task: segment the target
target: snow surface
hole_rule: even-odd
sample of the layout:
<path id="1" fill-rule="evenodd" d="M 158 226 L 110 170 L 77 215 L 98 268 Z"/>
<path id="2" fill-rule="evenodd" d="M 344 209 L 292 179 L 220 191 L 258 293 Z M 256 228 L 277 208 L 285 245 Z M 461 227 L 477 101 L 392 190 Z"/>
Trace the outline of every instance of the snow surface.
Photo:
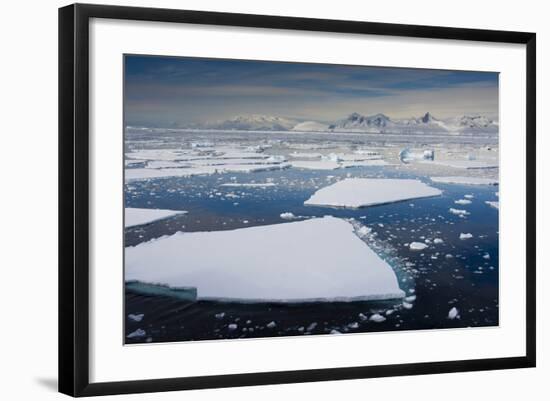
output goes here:
<path id="1" fill-rule="evenodd" d="M 180 214 L 188 213 L 185 211 L 179 211 L 159 209 L 130 208 L 125 208 L 125 228 L 151 223 L 160 220 Z"/>
<path id="2" fill-rule="evenodd" d="M 430 177 L 431 181 L 438 183 L 456 184 L 465 185 L 498 185 L 498 180 L 489 178 L 473 177 L 467 177 L 451 176 L 449 177 Z"/>
<path id="3" fill-rule="evenodd" d="M 196 287 L 198 299 L 232 300 L 244 302 L 265 301 L 286 302 L 388 299 L 402 298 L 405 294 L 399 287 L 396 276 L 392 268 L 355 234 L 352 224 L 344 220 L 329 216 L 309 220 L 225 231 L 181 233 L 125 248 L 126 268 L 126 281 L 137 280 L 142 282 L 163 284 L 172 287 Z"/>
<path id="4" fill-rule="evenodd" d="M 400 201 L 441 195 L 442 191 L 427 185 L 418 180 L 410 179 L 378 179 L 356 178 L 348 178 L 316 191 L 310 198 L 303 203 L 307 205 L 341 207 L 355 208 L 396 202 Z"/>

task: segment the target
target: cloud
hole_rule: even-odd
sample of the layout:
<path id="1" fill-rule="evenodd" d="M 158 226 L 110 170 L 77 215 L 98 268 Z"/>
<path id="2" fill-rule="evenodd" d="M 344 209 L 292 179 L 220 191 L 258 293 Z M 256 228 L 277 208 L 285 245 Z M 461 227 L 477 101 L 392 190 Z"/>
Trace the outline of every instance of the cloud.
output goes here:
<path id="1" fill-rule="evenodd" d="M 473 72 L 327 65 L 184 58 L 148 58 L 126 59 L 125 108 L 127 123 L 161 126 L 218 120 L 240 114 L 271 114 L 307 120 L 330 121 L 341 118 L 354 111 L 367 114 L 382 112 L 396 118 L 417 116 L 428 111 L 442 118 L 463 114 L 479 113 L 498 118 L 498 74 Z"/>

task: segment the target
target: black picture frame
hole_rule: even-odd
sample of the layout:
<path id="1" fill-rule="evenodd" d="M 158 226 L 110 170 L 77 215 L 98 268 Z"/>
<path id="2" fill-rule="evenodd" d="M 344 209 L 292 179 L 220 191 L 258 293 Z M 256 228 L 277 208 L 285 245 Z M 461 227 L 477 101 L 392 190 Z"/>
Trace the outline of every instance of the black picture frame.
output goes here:
<path id="1" fill-rule="evenodd" d="M 454 28 L 257 15 L 99 5 L 75 4 L 59 8 L 59 391 L 72 396 L 88 396 L 273 384 L 351 379 L 534 367 L 536 363 L 536 251 L 536 182 L 535 178 L 536 114 L 536 37 L 534 33 Z M 466 360 L 388 365 L 222 375 L 95 383 L 89 382 L 89 221 L 89 83 L 88 72 L 89 50 L 89 22 L 91 18 L 150 21 L 227 26 L 377 35 L 522 44 L 526 46 L 526 137 L 527 165 L 526 276 L 526 355 L 519 357 Z"/>

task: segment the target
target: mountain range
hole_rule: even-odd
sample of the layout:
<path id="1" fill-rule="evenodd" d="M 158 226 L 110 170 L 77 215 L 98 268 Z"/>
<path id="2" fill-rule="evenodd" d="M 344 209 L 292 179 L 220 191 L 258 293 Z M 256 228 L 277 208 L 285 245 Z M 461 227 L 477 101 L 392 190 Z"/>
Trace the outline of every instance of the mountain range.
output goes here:
<path id="1" fill-rule="evenodd" d="M 268 115 L 257 115 L 239 116 L 226 120 L 205 124 L 201 128 L 221 130 L 236 130 L 275 131 L 324 132 L 393 133 L 413 134 L 432 133 L 471 133 L 498 133 L 499 123 L 481 115 L 466 115 L 445 119 L 438 119 L 428 112 L 422 116 L 405 119 L 393 119 L 381 113 L 368 116 L 353 112 L 347 117 L 329 124 L 315 121 L 303 121 Z"/>

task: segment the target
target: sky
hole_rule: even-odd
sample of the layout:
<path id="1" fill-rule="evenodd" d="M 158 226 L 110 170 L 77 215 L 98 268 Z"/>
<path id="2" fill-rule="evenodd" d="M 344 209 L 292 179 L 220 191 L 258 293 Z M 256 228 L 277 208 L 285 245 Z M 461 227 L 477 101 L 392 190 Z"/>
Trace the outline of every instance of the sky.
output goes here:
<path id="1" fill-rule="evenodd" d="M 481 114 L 498 121 L 498 73 L 334 65 L 323 64 L 175 57 L 125 55 L 125 94 L 124 105 L 126 125 L 157 127 L 182 127 L 220 121 L 240 115 L 256 114 L 277 116 L 304 121 L 315 121 L 330 123 L 344 118 L 353 112 L 368 115 L 383 113 L 392 118 L 418 117 L 428 112 L 441 119 L 467 114 Z"/>

